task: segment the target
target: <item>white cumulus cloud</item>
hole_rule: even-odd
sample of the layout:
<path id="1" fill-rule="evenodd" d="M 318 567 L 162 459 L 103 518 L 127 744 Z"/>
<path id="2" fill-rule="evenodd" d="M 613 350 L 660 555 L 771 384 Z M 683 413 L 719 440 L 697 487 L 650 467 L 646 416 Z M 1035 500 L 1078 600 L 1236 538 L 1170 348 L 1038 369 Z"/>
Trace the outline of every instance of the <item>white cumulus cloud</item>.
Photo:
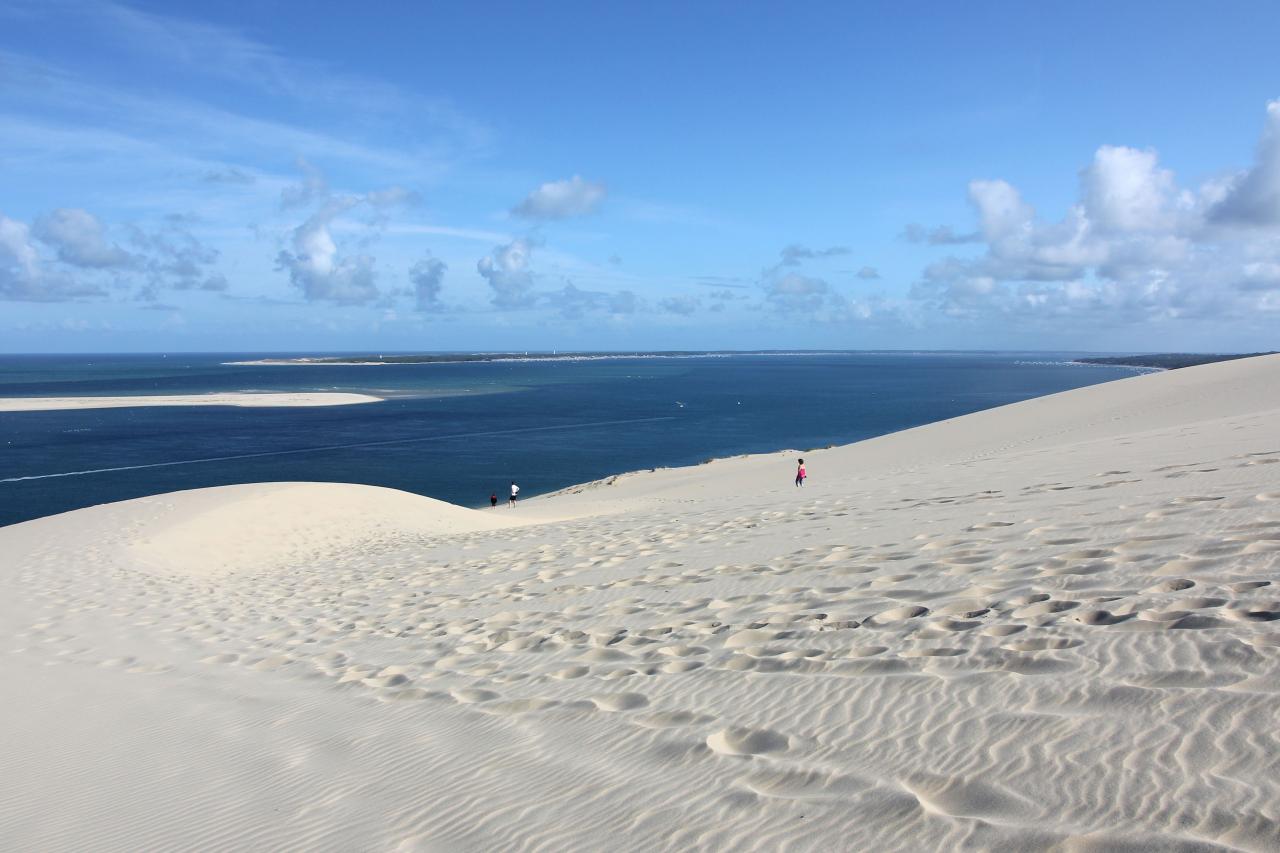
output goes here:
<path id="1" fill-rule="evenodd" d="M 1211 210 L 1211 219 L 1218 223 L 1259 226 L 1280 226 L 1280 100 L 1274 100 L 1267 105 L 1267 122 L 1258 146 L 1255 161 L 1252 167 L 1236 176 L 1229 184 L 1223 196 Z"/>
<path id="2" fill-rule="evenodd" d="M 543 183 L 511 210 L 512 215 L 526 219 L 543 221 L 562 219 L 585 215 L 594 211 L 606 197 L 606 187 L 601 183 L 587 181 L 575 174 L 571 179 Z"/>
<path id="3" fill-rule="evenodd" d="M 917 303 L 949 317 L 975 320 L 1016 317 L 1052 323 L 1060 330 L 1073 323 L 1079 329 L 1171 319 L 1250 318 L 1276 311 L 1280 264 L 1280 102 L 1272 102 L 1255 165 L 1228 180 L 1212 182 L 1195 189 L 1180 188 L 1172 172 L 1160 166 L 1156 151 L 1104 144 L 1080 174 L 1080 197 L 1058 221 L 1045 221 L 1012 185 L 1002 180 L 974 180 L 968 189 L 986 252 L 976 257 L 950 257 L 929 264 L 911 293 Z"/>
<path id="4" fill-rule="evenodd" d="M 32 231 L 41 241 L 55 249 L 59 259 L 73 266 L 94 269 L 117 269 L 130 267 L 137 261 L 132 255 L 106 239 L 102 223 L 86 210 L 62 208 L 36 220 Z"/>
<path id="5" fill-rule="evenodd" d="M 508 243 L 496 247 L 477 262 L 477 270 L 490 286 L 492 304 L 500 309 L 530 308 L 536 301 L 533 276 L 529 266 L 533 245 L 528 238 L 517 238 Z"/>
<path id="6" fill-rule="evenodd" d="M 330 301 L 342 304 L 360 304 L 369 302 L 378 297 L 373 257 L 365 254 L 341 255 L 330 229 L 334 219 L 357 203 L 356 198 L 330 199 L 314 214 L 293 231 L 291 241 L 292 251 L 282 249 L 277 258 L 278 267 L 289 272 L 292 283 L 311 301 Z"/>
<path id="7" fill-rule="evenodd" d="M 432 256 L 428 252 L 427 256 L 414 263 L 408 273 L 413 289 L 417 310 L 424 312 L 437 311 L 442 307 L 440 299 L 444 275 L 448 268 L 445 262 Z"/>
<path id="8" fill-rule="evenodd" d="M 1174 225 L 1170 218 L 1177 212 L 1170 204 L 1176 190 L 1172 171 L 1158 167 L 1156 151 L 1106 145 L 1097 150 L 1093 163 L 1082 172 L 1082 203 L 1090 222 L 1097 228 L 1120 232 L 1164 230 Z"/>

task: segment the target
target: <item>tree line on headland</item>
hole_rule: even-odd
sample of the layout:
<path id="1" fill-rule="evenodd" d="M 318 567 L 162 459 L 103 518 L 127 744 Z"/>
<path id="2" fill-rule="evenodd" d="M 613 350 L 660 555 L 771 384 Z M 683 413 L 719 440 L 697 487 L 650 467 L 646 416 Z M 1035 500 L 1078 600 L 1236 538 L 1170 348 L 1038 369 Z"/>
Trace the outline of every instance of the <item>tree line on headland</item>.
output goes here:
<path id="1" fill-rule="evenodd" d="M 1108 357 L 1084 357 L 1075 359 L 1075 363 L 1174 369 L 1211 363 L 1276 354 L 1275 351 L 1239 354 L 1171 353 Z"/>

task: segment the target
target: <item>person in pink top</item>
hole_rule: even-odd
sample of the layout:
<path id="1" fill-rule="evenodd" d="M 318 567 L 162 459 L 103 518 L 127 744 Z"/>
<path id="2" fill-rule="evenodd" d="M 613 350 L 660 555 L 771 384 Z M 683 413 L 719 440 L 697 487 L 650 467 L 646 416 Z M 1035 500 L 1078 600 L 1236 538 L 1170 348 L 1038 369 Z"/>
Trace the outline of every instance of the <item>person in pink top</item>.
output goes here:
<path id="1" fill-rule="evenodd" d="M 795 480 L 796 487 L 802 487 L 807 476 L 807 475 L 803 459 L 799 459 Z"/>

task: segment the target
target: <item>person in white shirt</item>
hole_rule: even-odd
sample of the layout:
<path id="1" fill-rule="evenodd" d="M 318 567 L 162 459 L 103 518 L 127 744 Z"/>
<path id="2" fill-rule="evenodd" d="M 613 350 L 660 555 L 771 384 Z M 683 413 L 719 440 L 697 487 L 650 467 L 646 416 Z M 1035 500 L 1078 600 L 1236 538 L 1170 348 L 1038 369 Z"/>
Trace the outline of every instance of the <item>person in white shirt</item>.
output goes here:
<path id="1" fill-rule="evenodd" d="M 520 489 L 518 485 L 513 481 L 511 484 L 510 488 L 509 507 L 514 507 L 517 501 L 517 497 Z"/>

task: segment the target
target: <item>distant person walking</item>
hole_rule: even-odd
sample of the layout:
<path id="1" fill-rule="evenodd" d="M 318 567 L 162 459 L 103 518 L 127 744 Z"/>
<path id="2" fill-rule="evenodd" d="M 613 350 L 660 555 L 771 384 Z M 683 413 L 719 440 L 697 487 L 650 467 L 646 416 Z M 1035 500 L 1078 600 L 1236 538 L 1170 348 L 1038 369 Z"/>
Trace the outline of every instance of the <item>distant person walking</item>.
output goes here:
<path id="1" fill-rule="evenodd" d="M 496 508 L 498 501 L 497 497 L 496 493 L 491 493 L 490 500 L 491 504 L 491 508 Z"/>
<path id="2" fill-rule="evenodd" d="M 803 459 L 799 459 L 795 479 L 795 487 L 802 487 L 807 476 L 807 475 Z"/>
<path id="3" fill-rule="evenodd" d="M 509 507 L 515 507 L 520 489 L 520 488 L 513 480 L 510 487 Z"/>

